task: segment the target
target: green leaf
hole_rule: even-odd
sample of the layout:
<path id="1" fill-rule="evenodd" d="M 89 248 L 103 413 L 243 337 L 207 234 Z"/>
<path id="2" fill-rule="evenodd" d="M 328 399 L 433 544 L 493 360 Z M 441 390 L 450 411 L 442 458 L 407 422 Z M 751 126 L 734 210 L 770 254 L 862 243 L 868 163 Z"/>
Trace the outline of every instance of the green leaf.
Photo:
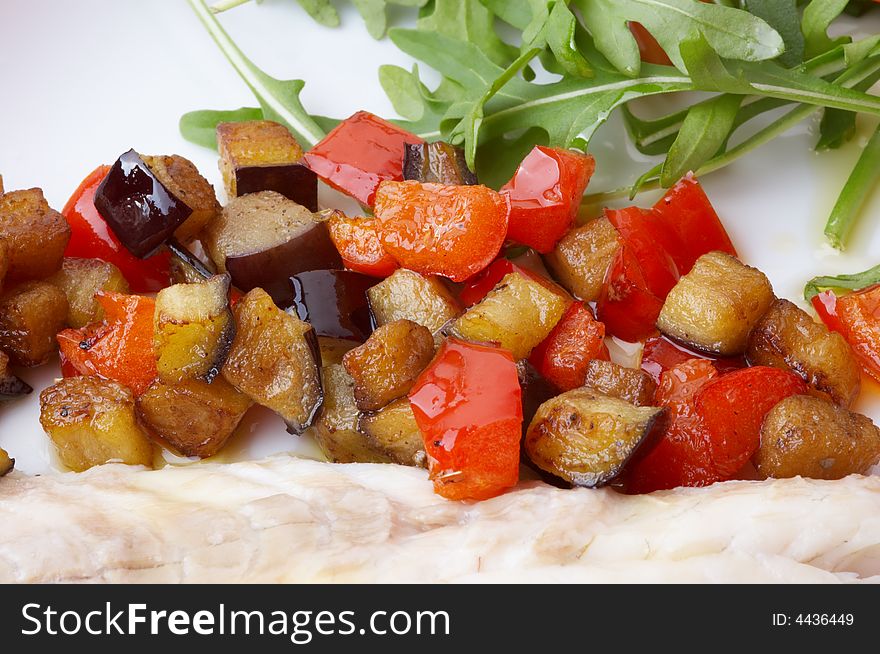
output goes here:
<path id="1" fill-rule="evenodd" d="M 322 25 L 329 27 L 337 27 L 340 23 L 339 15 L 330 0 L 297 0 L 298 4 L 317 22 Z"/>
<path id="2" fill-rule="evenodd" d="M 865 202 L 880 183 L 880 125 L 866 145 L 846 182 L 826 224 L 825 233 L 833 247 L 842 250 Z"/>
<path id="3" fill-rule="evenodd" d="M 244 107 L 234 110 L 199 110 L 188 112 L 181 117 L 179 123 L 179 129 L 183 137 L 190 142 L 212 149 L 217 149 L 216 136 L 216 126 L 222 122 L 237 122 L 263 119 L 263 113 L 261 109 L 252 107 Z"/>
<path id="4" fill-rule="evenodd" d="M 532 20 L 523 32 L 521 52 L 525 52 L 534 48 L 548 47 L 553 54 L 562 72 L 578 77 L 588 77 L 592 75 L 592 69 L 575 45 L 575 33 L 577 21 L 564 0 L 532 0 Z"/>
<path id="5" fill-rule="evenodd" d="M 417 29 L 425 31 L 435 31 L 446 36 L 474 43 L 495 64 L 505 67 L 518 56 L 519 50 L 501 40 L 495 30 L 493 13 L 477 0 L 434 0 L 432 11 L 418 20 Z"/>
<path id="6" fill-rule="evenodd" d="M 816 150 L 820 151 L 838 148 L 851 140 L 856 135 L 856 113 L 835 109 L 825 109 L 819 128 L 820 136 L 815 147 Z M 866 91 L 872 88 L 880 79 L 880 70 L 853 87 L 862 91 Z"/>
<path id="7" fill-rule="evenodd" d="M 627 131 L 636 148 L 643 154 L 652 156 L 665 155 L 675 140 L 682 123 L 688 112 L 687 109 L 679 111 L 651 120 L 642 119 L 635 115 L 627 104 L 622 107 L 622 114 Z"/>
<path id="8" fill-rule="evenodd" d="M 584 21 L 590 28 L 595 45 L 606 57 L 615 68 L 626 75 L 634 77 L 640 72 L 641 58 L 638 45 L 627 23 L 605 10 L 605 6 L 600 2 L 591 2 L 585 1 L 578 3 Z"/>
<path id="9" fill-rule="evenodd" d="M 845 10 L 849 0 L 812 0 L 804 10 L 802 21 L 802 30 L 805 40 L 805 53 L 807 57 L 813 57 L 832 49 L 837 45 L 849 42 L 849 37 L 840 37 L 832 40 L 827 34 L 830 24 Z"/>
<path id="10" fill-rule="evenodd" d="M 397 66 L 389 65 L 384 65 L 379 68 L 379 81 L 397 113 L 407 119 L 413 121 L 417 121 L 425 114 L 425 104 L 422 96 L 419 79 L 409 71 Z"/>
<path id="11" fill-rule="evenodd" d="M 482 4 L 503 21 L 521 31 L 525 30 L 532 18 L 532 13 L 530 0 L 480 0 Z"/>
<path id="12" fill-rule="evenodd" d="M 808 303 L 814 297 L 825 290 L 840 290 L 857 291 L 880 283 L 880 264 L 860 273 L 832 276 L 816 276 L 805 285 L 804 296 Z"/>
<path id="13" fill-rule="evenodd" d="M 499 188 L 510 179 L 521 161 L 534 146 L 547 144 L 546 133 L 538 127 L 530 127 L 518 135 L 482 141 L 477 153 L 476 172 L 480 183 L 495 189 Z"/>
<path id="14" fill-rule="evenodd" d="M 788 68 L 800 64 L 803 60 L 805 49 L 804 36 L 801 30 L 800 16 L 797 6 L 797 0 L 745 0 L 745 6 L 748 11 L 762 19 L 780 34 L 785 44 L 785 52 L 778 57 L 777 61 Z"/>

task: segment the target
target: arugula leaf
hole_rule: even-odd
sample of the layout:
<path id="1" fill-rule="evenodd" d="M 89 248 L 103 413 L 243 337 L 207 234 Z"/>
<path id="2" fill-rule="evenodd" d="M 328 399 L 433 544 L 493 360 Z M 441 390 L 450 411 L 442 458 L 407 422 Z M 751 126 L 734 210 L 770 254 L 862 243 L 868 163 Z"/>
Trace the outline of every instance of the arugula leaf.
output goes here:
<path id="1" fill-rule="evenodd" d="M 880 125 L 862 151 L 833 208 L 824 231 L 832 246 L 838 249 L 844 249 L 845 242 L 862 207 L 870 195 L 880 183 Z"/>
<path id="2" fill-rule="evenodd" d="M 806 301 L 810 302 L 813 297 L 826 290 L 846 290 L 857 291 L 880 283 L 880 264 L 867 270 L 853 274 L 846 274 L 835 276 L 816 276 L 805 285 L 804 294 Z"/>
<path id="3" fill-rule="evenodd" d="M 524 53 L 534 48 L 548 47 L 555 57 L 556 61 L 564 72 L 577 77 L 588 77 L 592 75 L 592 69 L 587 61 L 575 46 L 575 32 L 577 21 L 564 0 L 531 0 L 532 8 L 532 19 L 523 32 L 521 51 Z"/>
<path id="4" fill-rule="evenodd" d="M 472 42 L 494 63 L 503 67 L 508 65 L 520 54 L 518 49 L 502 41 L 495 30 L 493 12 L 477 0 L 433 0 L 431 11 L 417 20 L 417 29 L 425 31 L 434 31 L 456 39 Z"/>
<path id="5" fill-rule="evenodd" d="M 850 141 L 856 135 L 856 113 L 835 109 L 826 109 L 823 114 L 819 129 L 820 136 L 815 147 L 817 151 L 836 149 Z M 852 88 L 866 92 L 873 87 L 880 79 L 880 70 Z"/>
<path id="6" fill-rule="evenodd" d="M 687 109 L 668 114 L 656 119 L 648 120 L 640 118 L 632 112 L 628 103 L 622 107 L 622 114 L 627 131 L 633 143 L 640 153 L 652 156 L 665 155 L 676 139 L 679 129 L 688 113 Z"/>
<path id="7" fill-rule="evenodd" d="M 532 18 L 531 0 L 481 0 L 481 3 L 500 19 L 520 31 L 525 30 Z"/>
<path id="8" fill-rule="evenodd" d="M 792 67 L 800 64 L 803 60 L 805 49 L 804 35 L 801 30 L 800 14 L 797 7 L 797 0 L 745 0 L 745 8 L 751 13 L 762 19 L 780 34 L 785 44 L 785 51 L 776 59 L 779 63 L 787 67 Z"/>
<path id="9" fill-rule="evenodd" d="M 261 109 L 253 107 L 243 107 L 235 110 L 199 110 L 188 112 L 181 117 L 179 123 L 179 129 L 183 137 L 189 141 L 212 149 L 217 149 L 216 134 L 216 126 L 222 122 L 237 122 L 263 119 L 263 113 Z"/>
<path id="10" fill-rule="evenodd" d="M 396 112 L 405 118 L 414 121 L 421 119 L 425 111 L 425 102 L 423 98 L 418 77 L 409 71 L 397 66 L 389 65 L 384 65 L 379 68 L 378 76 L 381 86 L 390 100 Z"/>
<path id="11" fill-rule="evenodd" d="M 830 25 L 845 9 L 849 0 L 812 0 L 803 11 L 802 30 L 805 40 L 805 53 L 807 57 L 814 57 L 850 40 L 848 37 L 840 37 L 832 40 L 827 33 Z"/>
<path id="12" fill-rule="evenodd" d="M 365 23 L 368 33 L 376 39 L 380 39 L 384 37 L 387 29 L 387 9 L 389 4 L 411 7 L 423 7 L 429 0 L 352 0 L 352 3 L 361 15 Z M 321 1 L 329 4 L 329 0 L 319 0 Z"/>
<path id="13" fill-rule="evenodd" d="M 301 7 L 318 23 L 328 27 L 337 27 L 340 23 L 338 12 L 330 0 L 296 0 Z"/>

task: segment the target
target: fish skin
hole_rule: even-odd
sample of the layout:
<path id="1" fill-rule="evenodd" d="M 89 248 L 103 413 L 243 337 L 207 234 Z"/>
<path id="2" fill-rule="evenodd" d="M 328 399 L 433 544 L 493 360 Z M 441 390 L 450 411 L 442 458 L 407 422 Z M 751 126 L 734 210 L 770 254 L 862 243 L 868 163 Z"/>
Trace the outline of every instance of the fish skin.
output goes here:
<path id="1" fill-rule="evenodd" d="M 526 482 L 502 496 L 479 503 L 448 502 L 434 494 L 425 470 L 381 464 L 331 464 L 277 455 L 260 461 L 168 467 L 153 472 L 112 463 L 79 473 L 31 477 L 15 473 L 0 480 L 0 582 L 111 582 L 115 583 L 182 582 L 713 582 L 880 582 L 880 478 L 856 476 L 833 482 L 801 479 L 729 482 L 699 489 L 681 489 L 642 496 L 622 496 L 609 489 L 560 490 L 538 482 Z"/>

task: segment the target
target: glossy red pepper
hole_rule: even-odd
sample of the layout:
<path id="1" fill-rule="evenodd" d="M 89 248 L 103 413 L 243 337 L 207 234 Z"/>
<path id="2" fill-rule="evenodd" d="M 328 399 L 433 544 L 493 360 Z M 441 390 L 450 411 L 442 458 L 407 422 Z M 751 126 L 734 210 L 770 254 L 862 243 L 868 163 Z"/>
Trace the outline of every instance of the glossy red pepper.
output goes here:
<path id="1" fill-rule="evenodd" d="M 844 337 L 849 343 L 865 371 L 875 379 L 880 381 L 880 284 L 837 298 L 836 312 Z"/>
<path id="2" fill-rule="evenodd" d="M 636 22 L 630 22 L 629 27 L 638 45 L 641 58 L 644 62 L 653 64 L 664 65 L 673 65 L 668 56 L 656 40 L 647 30 L 644 26 Z"/>
<path id="3" fill-rule="evenodd" d="M 520 266 L 505 258 L 501 258 L 494 261 L 485 269 L 465 282 L 459 294 L 459 299 L 465 307 L 469 307 L 480 302 L 507 274 L 518 272 L 543 285 L 547 288 L 561 295 L 567 295 L 565 291 L 548 278 L 524 266 Z"/>
<path id="4" fill-rule="evenodd" d="M 580 301 L 572 304 L 544 341 L 534 348 L 529 357 L 530 362 L 540 374 L 562 392 L 582 386 L 585 380 L 588 363 L 594 359 L 610 360 L 610 355 L 604 341 L 605 333 L 605 325 L 595 319 L 590 308 Z"/>
<path id="5" fill-rule="evenodd" d="M 392 274 L 398 267 L 397 262 L 386 252 L 379 239 L 375 218 L 361 217 L 349 218 L 337 212 L 327 222 L 331 239 L 339 252 L 345 266 L 349 270 L 376 277 L 384 278 Z"/>
<path id="6" fill-rule="evenodd" d="M 636 258 L 627 244 L 622 242 L 606 274 L 597 306 L 597 316 L 605 325 L 608 333 L 624 340 L 634 342 L 642 340 L 656 333 L 655 324 L 663 305 L 663 299 L 648 291 L 648 284 Z"/>
<path id="7" fill-rule="evenodd" d="M 304 155 L 304 161 L 325 183 L 353 197 L 366 206 L 372 206 L 377 188 L 383 180 L 403 180 L 404 147 L 406 143 L 424 143 L 423 139 L 368 112 L 359 111 L 336 126 L 327 136 Z"/>
<path id="8" fill-rule="evenodd" d="M 71 237 L 64 253 L 65 257 L 95 258 L 116 265 L 128 282 L 132 291 L 140 293 L 156 292 L 171 284 L 169 268 L 170 254 L 165 250 L 145 259 L 140 259 L 131 254 L 111 231 L 94 206 L 95 192 L 109 170 L 110 166 L 99 166 L 85 178 L 61 211 L 71 228 Z"/>
<path id="9" fill-rule="evenodd" d="M 410 403 L 424 441 L 435 492 L 451 500 L 476 500 L 494 497 L 517 483 L 519 474 L 520 446 L 522 419 L 521 391 L 515 362 L 508 351 L 494 347 L 447 339 L 440 348 L 434 360 L 421 374 L 409 394 Z"/>
<path id="10" fill-rule="evenodd" d="M 533 248 L 541 253 L 548 253 L 571 227 L 580 205 L 581 199 L 595 168 L 595 162 L 592 156 L 564 149 L 536 146 L 523 160 L 510 181 L 501 188 L 500 192 L 509 196 L 510 204 L 508 239 Z"/>
<path id="11" fill-rule="evenodd" d="M 619 210 L 605 210 L 605 216 L 614 227 L 638 264 L 643 276 L 646 290 L 659 298 L 664 299 L 679 278 L 679 273 L 671 252 L 677 245 L 675 237 L 655 212 L 637 207 L 630 207 Z"/>
<path id="12" fill-rule="evenodd" d="M 829 289 L 818 294 L 811 299 L 811 303 L 820 319 L 830 330 L 835 331 L 845 336 L 845 332 L 837 313 L 837 297 L 835 293 Z"/>
<path id="13" fill-rule="evenodd" d="M 711 361 L 719 373 L 725 373 L 747 366 L 743 357 L 716 358 L 692 351 L 672 341 L 661 335 L 657 335 L 650 338 L 645 342 L 642 354 L 641 368 L 659 383 L 661 374 L 679 364 L 692 359 L 705 359 Z"/>

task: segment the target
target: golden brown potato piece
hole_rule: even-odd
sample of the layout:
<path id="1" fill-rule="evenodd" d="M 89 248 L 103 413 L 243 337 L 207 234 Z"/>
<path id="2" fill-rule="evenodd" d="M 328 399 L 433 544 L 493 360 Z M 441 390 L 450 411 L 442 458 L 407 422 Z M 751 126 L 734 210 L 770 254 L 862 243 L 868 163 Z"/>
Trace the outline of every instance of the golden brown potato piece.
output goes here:
<path id="1" fill-rule="evenodd" d="M 226 359 L 235 334 L 235 326 L 228 298 L 230 282 L 228 274 L 213 276 L 208 281 L 186 284 L 176 284 L 161 290 L 157 295 L 154 321 L 155 329 L 154 341 L 157 358 L 157 366 L 160 380 L 168 384 L 190 379 L 201 379 L 210 384 L 219 373 Z"/>
<path id="2" fill-rule="evenodd" d="M 2 448 L 0 448 L 0 477 L 2 477 L 13 470 L 14 466 L 15 460 L 10 457 L 6 451 Z"/>
<path id="3" fill-rule="evenodd" d="M 207 225 L 216 218 L 221 209 L 212 185 L 201 175 L 195 165 L 187 159 L 178 155 L 150 156 L 141 155 L 142 159 L 166 189 L 192 209 L 192 214 L 173 232 L 176 238 L 183 241 L 193 238 Z"/>
<path id="4" fill-rule="evenodd" d="M 850 474 L 863 474 L 880 459 L 880 431 L 869 418 L 816 397 L 803 395 L 788 397 L 777 404 L 765 417 L 761 430 L 761 444 L 752 460 L 762 478 L 772 477 L 781 478 L 800 476 L 817 479 L 839 479 Z"/>
<path id="5" fill-rule="evenodd" d="M 61 270 L 47 280 L 61 289 L 66 295 L 68 302 L 67 325 L 78 329 L 90 323 L 101 321 L 105 313 L 95 298 L 96 293 L 102 291 L 128 293 L 129 286 L 119 269 L 115 265 L 96 259 L 74 258 L 64 257 Z"/>
<path id="6" fill-rule="evenodd" d="M 653 402 L 654 395 L 656 390 L 656 384 L 650 375 L 640 369 L 628 368 L 609 361 L 594 359 L 588 363 L 585 380 L 583 386 L 591 389 L 597 392 L 629 402 L 638 406 L 650 406 Z"/>
<path id="7" fill-rule="evenodd" d="M 525 449 L 532 462 L 541 469 L 576 485 L 592 487 L 607 483 L 617 476 L 640 446 L 661 432 L 667 409 L 658 407 L 639 407 L 619 399 L 606 396 L 586 388 L 578 388 L 562 394 L 544 403 L 535 415 L 529 426 L 524 443 Z"/>
<path id="8" fill-rule="evenodd" d="M 321 355 L 322 365 L 325 366 L 336 363 L 341 363 L 345 354 L 352 349 L 360 345 L 360 342 L 341 338 L 322 336 L 318 336 L 319 349 Z"/>
<path id="9" fill-rule="evenodd" d="M 289 430 L 298 433 L 310 426 L 321 405 L 323 395 L 322 390 L 319 358 L 320 354 L 313 329 L 309 324 L 277 308 L 267 293 L 261 289 L 254 289 L 246 294 L 235 306 L 236 334 L 222 373 L 229 382 L 256 402 L 277 412 L 286 422 Z"/>
<path id="10" fill-rule="evenodd" d="M 760 365 L 792 370 L 818 391 L 828 394 L 834 402 L 849 407 L 860 391 L 860 368 L 849 345 L 841 335 L 816 322 L 805 312 L 786 299 L 777 299 L 753 329 L 749 337 L 746 356 L 751 365 Z"/>
<path id="11" fill-rule="evenodd" d="M 601 216 L 592 220 L 584 225 L 571 230 L 560 240 L 555 249 L 545 256 L 545 260 L 552 273 L 562 286 L 576 297 L 584 301 L 590 302 L 598 300 L 606 272 L 619 248 L 618 233 L 605 216 Z"/>
<path id="12" fill-rule="evenodd" d="M 447 334 L 469 341 L 495 343 L 511 352 L 515 360 L 527 357 L 532 349 L 546 338 L 568 307 L 568 300 L 534 280 L 518 272 L 507 274 L 484 299 L 469 309 L 449 326 Z"/>
<path id="13" fill-rule="evenodd" d="M 399 268 L 390 276 L 378 284 L 370 288 L 368 292 L 369 306 L 377 325 L 381 326 L 398 320 L 407 319 L 424 326 L 434 334 L 449 321 L 462 313 L 459 304 L 445 285 L 436 277 L 425 277 L 415 272 Z"/>
<path id="14" fill-rule="evenodd" d="M 358 430 L 362 432 L 372 447 L 387 454 L 394 463 L 418 467 L 427 467 L 427 461 L 423 440 L 408 399 L 402 398 L 384 407 L 376 413 L 361 414 L 358 423 Z"/>
<path id="15" fill-rule="evenodd" d="M 13 191 L 0 195 L 0 239 L 6 240 L 9 248 L 9 264 L 7 275 L 9 281 L 20 281 L 45 278 L 60 270 L 64 251 L 70 236 L 70 228 L 62 215 L 50 208 L 39 187 L 27 190 Z"/>
<path id="16" fill-rule="evenodd" d="M 153 449 L 151 442 L 137 421 L 134 398 L 130 390 L 116 382 L 92 376 L 64 378 L 43 391 L 40 396 L 40 423 L 55 445 L 62 463 L 73 470 L 80 471 L 109 462 L 115 462 L 152 467 Z"/>
<path id="17" fill-rule="evenodd" d="M 427 328 L 408 320 L 398 320 L 377 328 L 365 343 L 349 351 L 343 358 L 343 365 L 356 384 L 354 390 L 357 406 L 362 411 L 375 411 L 406 394 L 412 387 L 417 377 L 434 356 L 434 338 Z"/>
<path id="18" fill-rule="evenodd" d="M 166 442 L 174 449 L 185 456 L 208 457 L 219 451 L 231 436 L 252 403 L 248 397 L 240 393 L 221 377 L 209 384 L 197 379 L 187 379 L 177 383 L 165 383 L 157 380 L 137 401 L 138 413 L 144 424 L 157 436 Z"/>
<path id="19" fill-rule="evenodd" d="M 56 336 L 58 332 L 65 328 L 68 315 L 68 301 L 63 291 L 51 283 L 39 281 L 32 281 L 8 290 L 0 298 L 0 346 L 15 364 L 25 366 L 43 365 L 57 348 Z"/>
<path id="20" fill-rule="evenodd" d="M 750 331 L 768 309 L 775 298 L 770 283 L 765 275 L 756 269 L 745 265 L 731 255 L 716 251 L 701 256 L 689 273 L 681 278 L 666 298 L 657 323 L 658 329 L 666 336 L 694 350 L 722 356 L 735 356 L 745 352 Z"/>

